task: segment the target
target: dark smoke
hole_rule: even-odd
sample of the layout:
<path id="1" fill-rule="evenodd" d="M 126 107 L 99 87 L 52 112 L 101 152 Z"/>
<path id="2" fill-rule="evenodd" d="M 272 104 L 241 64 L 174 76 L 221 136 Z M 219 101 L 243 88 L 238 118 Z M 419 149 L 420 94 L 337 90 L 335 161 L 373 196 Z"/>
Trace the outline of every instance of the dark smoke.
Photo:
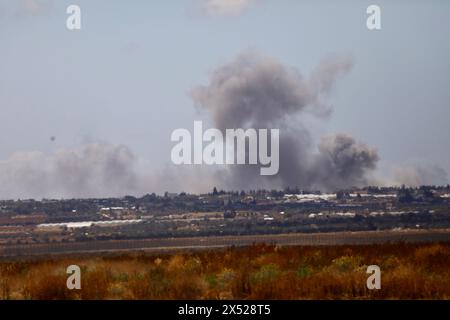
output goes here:
<path id="1" fill-rule="evenodd" d="M 229 128 L 280 128 L 280 170 L 277 176 L 271 177 L 259 175 L 257 166 L 230 166 L 228 173 L 223 179 L 228 188 L 245 188 L 298 186 L 304 188 L 313 188 L 332 189 L 365 184 L 367 180 L 367 173 L 375 168 L 378 157 L 377 152 L 345 135 L 330 136 L 323 138 L 316 152 L 312 135 L 303 123 L 303 117 L 308 114 L 322 119 L 331 113 L 332 109 L 325 100 L 332 91 L 337 79 L 352 68 L 352 60 L 348 57 L 331 57 L 321 62 L 309 77 L 305 77 L 295 69 L 286 67 L 271 58 L 254 53 L 244 53 L 228 64 L 217 69 L 212 75 L 208 85 L 195 88 L 191 94 L 194 101 L 200 108 L 208 111 L 216 127 L 222 130 Z"/>
<path id="2" fill-rule="evenodd" d="M 343 186 L 354 186 L 363 185 L 367 183 L 365 175 L 367 171 L 375 169 L 376 163 L 379 159 L 376 151 L 361 143 L 357 143 L 353 137 L 343 134 L 322 137 L 319 147 L 319 153 L 316 157 L 317 160 L 314 165 L 314 171 L 321 175 L 319 179 L 326 186 L 337 189 Z"/>

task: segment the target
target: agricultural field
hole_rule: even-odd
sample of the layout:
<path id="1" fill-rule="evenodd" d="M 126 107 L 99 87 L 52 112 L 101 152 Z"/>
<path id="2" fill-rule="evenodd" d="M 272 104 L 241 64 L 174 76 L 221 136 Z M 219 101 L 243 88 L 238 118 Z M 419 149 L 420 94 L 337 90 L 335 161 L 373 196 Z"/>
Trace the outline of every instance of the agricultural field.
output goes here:
<path id="1" fill-rule="evenodd" d="M 269 299 L 450 299 L 450 243 L 434 243 L 426 244 L 394 243 L 366 245 L 316 246 L 281 246 L 261 244 L 243 247 L 197 250 L 185 250 L 168 253 L 146 253 L 71 255 L 23 260 L 0 261 L 0 299 L 81 299 L 85 300 L 104 299 Z M 367 270 L 368 265 L 378 265 L 381 269 L 381 290 L 370 290 L 366 288 Z M 66 286 L 68 275 L 65 270 L 71 265 L 78 265 L 81 269 L 81 290 L 69 290 Z"/>

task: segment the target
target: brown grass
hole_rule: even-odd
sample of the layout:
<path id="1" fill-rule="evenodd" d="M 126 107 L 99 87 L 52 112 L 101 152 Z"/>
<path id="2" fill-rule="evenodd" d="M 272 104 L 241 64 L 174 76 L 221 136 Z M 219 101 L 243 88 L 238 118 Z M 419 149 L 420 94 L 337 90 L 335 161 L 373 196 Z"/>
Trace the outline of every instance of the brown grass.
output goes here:
<path id="1" fill-rule="evenodd" d="M 111 257 L 67 257 L 42 261 L 14 262 L 0 262 L 0 299 L 209 299 L 450 299 L 450 243 L 433 244 L 391 244 L 360 246 L 308 247 L 281 247 L 265 245 L 257 245 L 249 247 L 155 255 L 136 254 Z M 66 285 L 67 276 L 65 269 L 74 263 L 82 268 L 82 290 L 67 290 Z M 366 285 L 366 267 L 373 264 L 379 265 L 382 271 L 381 290 L 367 290 Z"/>

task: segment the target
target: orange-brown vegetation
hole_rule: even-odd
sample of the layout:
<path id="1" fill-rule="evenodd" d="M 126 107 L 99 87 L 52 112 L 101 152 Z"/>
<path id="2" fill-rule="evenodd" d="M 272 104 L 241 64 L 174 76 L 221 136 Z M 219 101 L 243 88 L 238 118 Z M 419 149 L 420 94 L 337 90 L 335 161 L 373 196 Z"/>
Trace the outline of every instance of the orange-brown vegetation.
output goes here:
<path id="1" fill-rule="evenodd" d="M 131 254 L 118 256 L 68 257 L 31 261 L 0 262 L 0 299 L 7 299 L 450 299 L 450 243 L 428 244 L 400 244 L 391 244 L 360 246 L 298 247 L 281 247 L 269 245 L 258 245 L 242 248 L 231 248 L 224 250 L 187 251 L 169 254 Z M 66 289 L 66 268 L 73 264 L 80 265 L 82 290 L 71 290 Z M 367 276 L 366 271 L 368 265 L 378 265 L 381 269 L 381 290 L 367 290 L 366 285 Z"/>

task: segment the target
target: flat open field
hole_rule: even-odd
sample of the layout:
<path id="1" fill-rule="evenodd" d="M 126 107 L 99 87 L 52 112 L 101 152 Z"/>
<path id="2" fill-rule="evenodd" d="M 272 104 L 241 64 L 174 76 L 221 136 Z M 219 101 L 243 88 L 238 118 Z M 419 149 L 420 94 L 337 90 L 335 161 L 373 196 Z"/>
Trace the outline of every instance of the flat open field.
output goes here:
<path id="1" fill-rule="evenodd" d="M 194 249 L 223 248 L 233 246 L 246 246 L 259 243 L 283 245 L 309 246 L 352 245 L 377 244 L 402 241 L 411 243 L 440 242 L 450 241 L 450 229 L 438 229 L 436 230 L 414 230 L 347 232 L 329 233 L 276 234 L 270 235 L 226 236 L 179 238 L 164 238 L 129 240 L 119 240 L 61 243 L 21 245 L 0 246 L 0 257 L 25 257 L 56 254 L 114 252 L 123 252 L 141 250 L 152 252 L 172 251 L 178 249 Z"/>
<path id="2" fill-rule="evenodd" d="M 368 245 L 312 246 L 297 246 L 257 245 L 221 249 L 181 250 L 175 253 L 148 253 L 137 252 L 111 256 L 107 254 L 78 254 L 54 256 L 32 260 L 0 261 L 0 299 L 7 299 L 450 299 L 450 243 L 406 243 L 400 242 Z M 66 267 L 76 264 L 81 268 L 81 290 L 68 290 L 66 286 Z M 368 265 L 378 265 L 381 269 L 381 290 L 369 290 L 366 286 Z"/>

